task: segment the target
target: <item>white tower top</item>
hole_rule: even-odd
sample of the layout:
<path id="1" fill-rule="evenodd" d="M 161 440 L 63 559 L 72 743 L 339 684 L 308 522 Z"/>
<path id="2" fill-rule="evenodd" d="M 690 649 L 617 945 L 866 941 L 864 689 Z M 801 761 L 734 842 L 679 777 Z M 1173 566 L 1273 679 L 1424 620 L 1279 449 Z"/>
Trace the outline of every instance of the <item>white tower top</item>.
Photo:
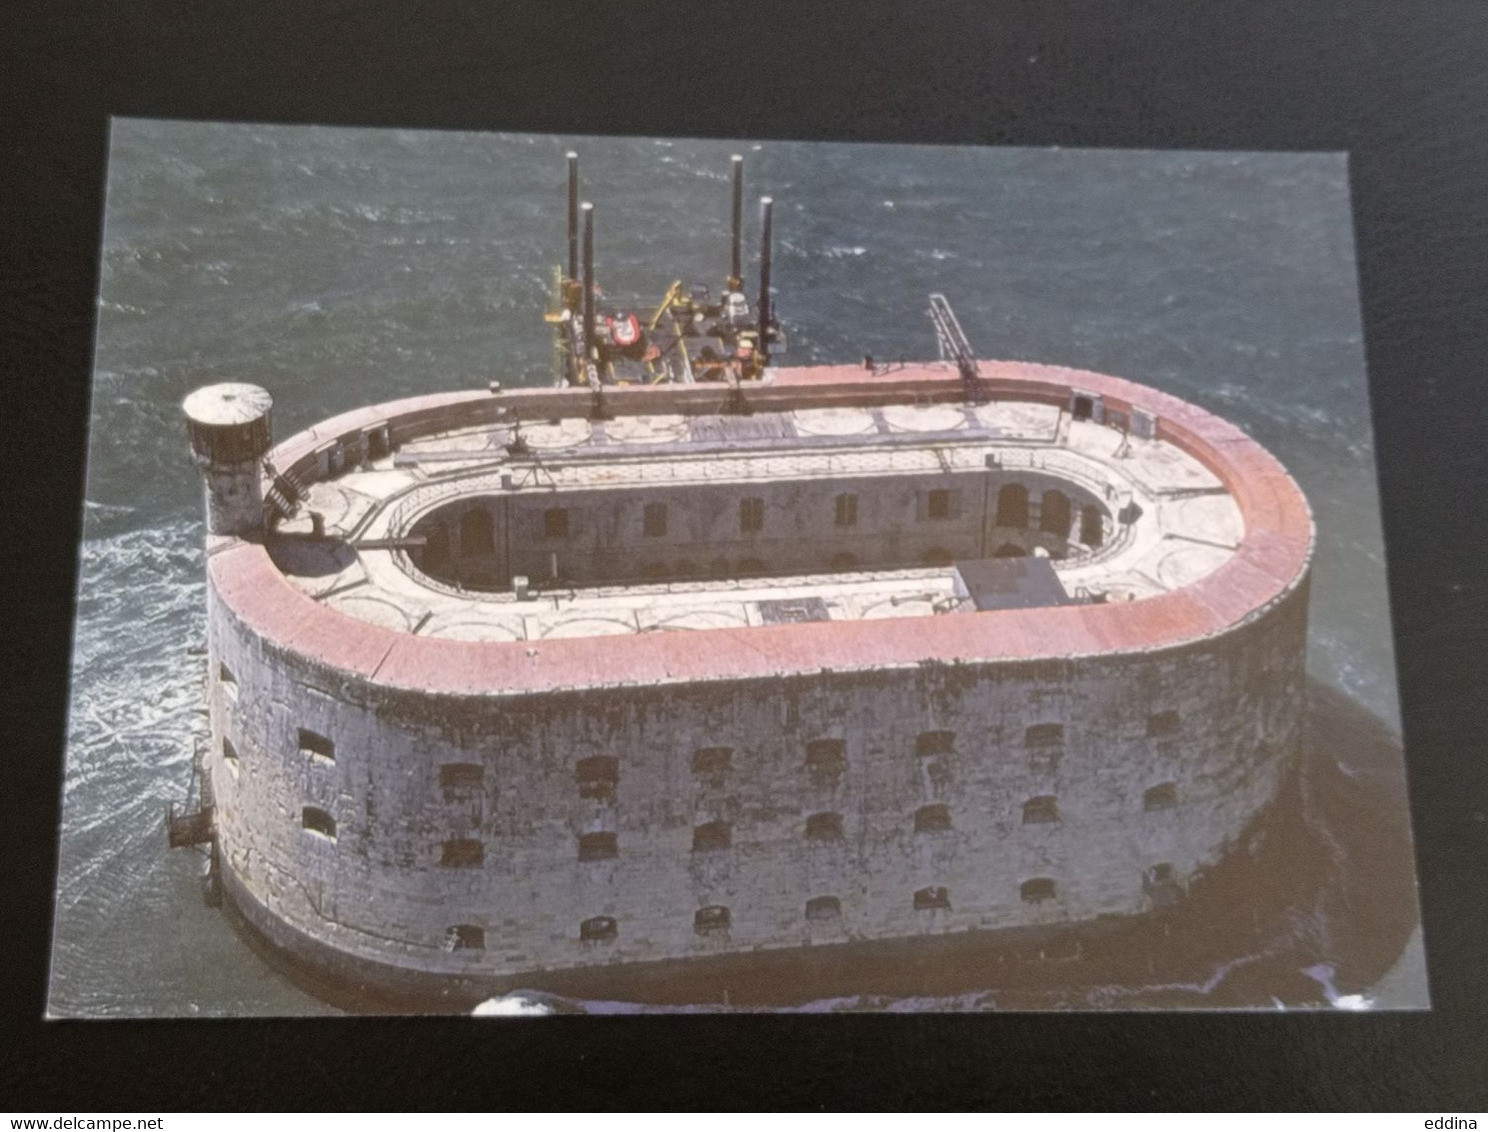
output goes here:
<path id="1" fill-rule="evenodd" d="M 195 423 L 210 427 L 221 427 L 247 424 L 268 415 L 272 408 L 272 398 L 268 391 L 254 384 L 229 382 L 202 387 L 189 394 L 182 403 L 183 412 Z"/>

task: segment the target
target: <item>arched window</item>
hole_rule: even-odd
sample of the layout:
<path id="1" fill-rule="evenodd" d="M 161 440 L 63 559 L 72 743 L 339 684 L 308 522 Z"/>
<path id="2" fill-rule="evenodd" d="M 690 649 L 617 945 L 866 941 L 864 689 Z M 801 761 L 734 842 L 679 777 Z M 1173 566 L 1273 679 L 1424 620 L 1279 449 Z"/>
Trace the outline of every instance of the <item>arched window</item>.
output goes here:
<path id="1" fill-rule="evenodd" d="M 1021 484 L 1011 483 L 1003 486 L 998 492 L 995 525 L 1001 527 L 1026 528 L 1028 524 L 1028 489 Z"/>
<path id="2" fill-rule="evenodd" d="M 313 806 L 304 806 L 302 810 L 302 825 L 305 830 L 334 841 L 337 836 L 337 824 L 333 816 L 324 809 Z"/>
<path id="3" fill-rule="evenodd" d="M 451 926 L 446 932 L 444 946 L 446 951 L 473 950 L 483 950 L 485 945 L 485 933 L 481 927 L 467 924 Z"/>
<path id="4" fill-rule="evenodd" d="M 440 866 L 458 868 L 475 868 L 483 865 L 483 843 L 477 839 L 459 838 L 443 841 L 441 848 Z"/>
<path id="5" fill-rule="evenodd" d="M 713 934 L 727 932 L 731 924 L 731 913 L 729 907 L 715 905 L 701 908 L 695 913 L 694 926 L 697 934 Z"/>
<path id="6" fill-rule="evenodd" d="M 951 906 L 948 890 L 944 887 L 932 886 L 917 890 L 913 895 L 913 907 L 915 911 L 949 910 Z"/>
<path id="7" fill-rule="evenodd" d="M 820 896 L 808 900 L 805 907 L 805 917 L 810 922 L 823 922 L 839 919 L 841 915 L 841 906 L 839 898 L 835 896 Z"/>
<path id="8" fill-rule="evenodd" d="M 917 737 L 915 750 L 918 757 L 924 758 L 947 755 L 951 753 L 954 747 L 955 733 L 947 730 L 921 732 Z"/>
<path id="9" fill-rule="evenodd" d="M 579 760 L 575 769 L 575 776 L 581 798 L 606 799 L 613 797 L 618 779 L 618 759 L 614 756 L 599 755 L 587 757 Z"/>
<path id="10" fill-rule="evenodd" d="M 595 916 L 581 922 L 579 930 L 580 941 L 593 943 L 614 941 L 618 935 L 618 925 L 615 917 L 605 916 Z"/>
<path id="11" fill-rule="evenodd" d="M 466 557 L 491 554 L 494 549 L 493 535 L 494 529 L 491 514 L 483 507 L 474 507 L 463 515 L 460 522 L 460 548 L 462 557 Z"/>
<path id="12" fill-rule="evenodd" d="M 815 780 L 837 779 L 844 772 L 846 763 L 845 743 L 839 739 L 817 739 L 808 743 L 806 750 L 806 762 L 808 770 Z"/>
<path id="13" fill-rule="evenodd" d="M 768 571 L 767 564 L 761 559 L 750 557 L 740 561 L 737 568 L 738 575 L 744 578 L 764 576 Z"/>
<path id="14" fill-rule="evenodd" d="M 839 552 L 829 560 L 829 568 L 834 572 L 844 573 L 856 570 L 859 564 L 858 558 L 850 552 Z"/>
<path id="15" fill-rule="evenodd" d="M 1099 548 L 1103 543 L 1103 531 L 1101 511 L 1096 506 L 1086 506 L 1081 511 L 1081 515 L 1079 541 L 1093 548 Z"/>
<path id="16" fill-rule="evenodd" d="M 1055 882 L 1049 878 L 1035 878 L 1024 882 L 1020 888 L 1020 895 L 1023 902 L 1036 903 L 1054 899 L 1056 895 L 1056 889 Z"/>
<path id="17" fill-rule="evenodd" d="M 999 558 L 1017 558 L 1027 556 L 1027 552 L 1024 547 L 1016 543 L 1009 542 L 1001 545 L 994 553 L 994 557 Z"/>
<path id="18" fill-rule="evenodd" d="M 711 852 L 729 849 L 731 845 L 731 825 L 723 821 L 713 821 L 695 826 L 692 846 L 693 852 Z"/>
<path id="19" fill-rule="evenodd" d="M 1143 801 L 1144 811 L 1154 811 L 1172 808 L 1177 805 L 1176 784 L 1168 782 L 1153 786 L 1145 791 Z"/>
<path id="20" fill-rule="evenodd" d="M 954 560 L 954 556 L 950 550 L 943 547 L 938 546 L 927 549 L 921 556 L 922 565 L 936 567 L 950 566 Z"/>
<path id="21" fill-rule="evenodd" d="M 843 817 L 839 812 L 823 812 L 812 815 L 807 819 L 805 833 L 807 839 L 815 841 L 840 841 L 844 835 Z"/>
<path id="22" fill-rule="evenodd" d="M 1054 823 L 1059 821 L 1059 813 L 1056 796 L 1039 796 L 1030 799 L 1024 803 L 1022 815 L 1023 824 L 1035 824 Z"/>
<path id="23" fill-rule="evenodd" d="M 664 563 L 652 562 L 644 565 L 641 572 L 643 579 L 650 581 L 658 581 L 666 579 L 669 571 Z"/>
<path id="24" fill-rule="evenodd" d="M 1072 509 L 1070 499 L 1060 490 L 1048 490 L 1042 495 L 1040 521 L 1040 529 L 1045 532 L 1054 534 L 1061 538 L 1067 538 L 1070 531 L 1072 519 Z"/>
<path id="25" fill-rule="evenodd" d="M 610 859 L 618 857 L 618 846 L 617 835 L 613 832 L 592 832 L 581 835 L 578 840 L 578 859 L 582 862 Z"/>
<path id="26" fill-rule="evenodd" d="M 914 830 L 917 834 L 945 832 L 951 830 L 951 818 L 947 804 L 936 803 L 920 807 L 914 814 Z"/>

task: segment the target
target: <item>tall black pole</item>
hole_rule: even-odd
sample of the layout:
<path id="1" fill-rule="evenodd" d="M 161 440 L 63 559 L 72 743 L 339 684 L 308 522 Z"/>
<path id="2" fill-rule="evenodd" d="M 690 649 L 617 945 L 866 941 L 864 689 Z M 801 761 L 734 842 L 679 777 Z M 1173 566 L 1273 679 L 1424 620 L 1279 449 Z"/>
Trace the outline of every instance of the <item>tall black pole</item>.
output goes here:
<path id="1" fill-rule="evenodd" d="M 588 365 L 594 343 L 595 308 L 594 303 L 593 226 L 593 205 L 585 201 L 582 205 L 583 221 L 583 330 L 584 364 Z"/>
<path id="2" fill-rule="evenodd" d="M 578 195 L 578 154 L 570 151 L 567 155 L 568 165 L 568 278 L 572 280 L 578 278 L 579 266 L 579 248 L 578 219 L 579 204 Z"/>
<path id="3" fill-rule="evenodd" d="M 738 290 L 742 285 L 741 243 L 742 233 L 742 199 L 743 187 L 742 156 L 734 155 L 732 159 L 731 264 L 729 278 L 730 290 Z"/>
<path id="4" fill-rule="evenodd" d="M 759 323 L 759 341 L 758 348 L 762 363 L 769 359 L 768 336 L 771 317 L 770 283 L 771 279 L 772 227 L 772 197 L 762 197 L 760 201 L 761 229 L 759 295 L 757 307 Z"/>

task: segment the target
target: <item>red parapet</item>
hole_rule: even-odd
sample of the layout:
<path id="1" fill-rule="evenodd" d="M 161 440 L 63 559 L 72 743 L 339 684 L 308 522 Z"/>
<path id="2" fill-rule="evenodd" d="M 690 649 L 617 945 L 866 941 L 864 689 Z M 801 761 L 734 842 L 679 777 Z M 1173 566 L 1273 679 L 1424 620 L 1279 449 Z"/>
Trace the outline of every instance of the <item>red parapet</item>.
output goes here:
<path id="1" fill-rule="evenodd" d="M 1157 419 L 1157 436 L 1191 455 L 1221 481 L 1240 509 L 1245 533 L 1234 555 L 1212 573 L 1181 589 L 1137 601 L 858 622 L 835 621 L 541 641 L 463 641 L 420 637 L 360 621 L 321 604 L 288 582 L 257 542 L 230 541 L 208 557 L 209 581 L 220 603 L 266 644 L 302 655 L 312 663 L 395 688 L 458 696 L 521 695 L 579 688 L 798 676 L 918 665 L 1059 659 L 1166 649 L 1225 633 L 1277 602 L 1305 580 L 1314 541 L 1310 511 L 1297 485 L 1269 452 L 1233 425 L 1176 397 L 1110 375 L 1029 363 L 983 362 L 980 371 L 986 395 L 1064 405 L 1076 391 L 1103 398 L 1108 411 L 1142 410 Z M 411 433 L 434 431 L 460 421 L 494 420 L 503 408 L 525 418 L 586 415 L 592 405 L 588 390 L 519 390 L 494 395 L 484 392 L 434 394 L 353 410 L 286 440 L 269 453 L 274 467 L 285 472 L 328 443 L 384 424 Z M 776 370 L 771 381 L 748 387 L 745 397 L 757 411 L 963 398 L 966 386 L 953 368 L 934 364 L 905 366 L 875 373 L 849 365 Z M 605 408 L 615 415 L 716 412 L 729 392 L 717 385 L 605 388 Z"/>

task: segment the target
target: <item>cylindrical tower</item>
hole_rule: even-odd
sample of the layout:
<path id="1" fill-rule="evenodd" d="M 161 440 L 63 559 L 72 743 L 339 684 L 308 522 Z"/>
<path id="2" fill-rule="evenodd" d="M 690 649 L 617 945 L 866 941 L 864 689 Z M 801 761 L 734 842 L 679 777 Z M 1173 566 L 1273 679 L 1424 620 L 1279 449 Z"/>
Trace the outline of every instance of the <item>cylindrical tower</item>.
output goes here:
<path id="1" fill-rule="evenodd" d="M 182 407 L 187 418 L 192 457 L 203 474 L 207 525 L 209 534 L 252 537 L 261 532 L 264 523 L 260 465 L 272 442 L 270 420 L 272 397 L 260 386 L 243 383 L 222 383 L 199 388 L 185 398 Z"/>

